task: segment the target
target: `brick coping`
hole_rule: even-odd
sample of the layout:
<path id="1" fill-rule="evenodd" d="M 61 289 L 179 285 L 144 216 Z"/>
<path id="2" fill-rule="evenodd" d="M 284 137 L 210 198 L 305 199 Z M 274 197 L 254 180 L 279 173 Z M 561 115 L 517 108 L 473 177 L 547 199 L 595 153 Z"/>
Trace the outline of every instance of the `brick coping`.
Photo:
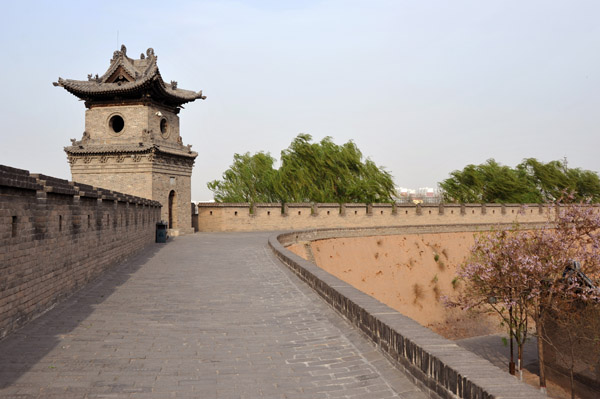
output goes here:
<path id="1" fill-rule="evenodd" d="M 520 381 L 482 358 L 439 335 L 316 266 L 283 247 L 295 242 L 341 237 L 469 231 L 481 231 L 502 227 L 508 228 L 511 224 L 473 224 L 469 225 L 456 225 L 396 226 L 348 229 L 318 229 L 295 231 L 270 236 L 268 243 L 278 258 L 343 316 L 362 331 L 387 356 L 419 386 L 433 397 L 446 399 L 455 398 L 478 399 L 507 398 L 523 398 L 534 399 L 547 397 L 536 389 Z M 540 224 L 530 224 L 534 228 Z"/>

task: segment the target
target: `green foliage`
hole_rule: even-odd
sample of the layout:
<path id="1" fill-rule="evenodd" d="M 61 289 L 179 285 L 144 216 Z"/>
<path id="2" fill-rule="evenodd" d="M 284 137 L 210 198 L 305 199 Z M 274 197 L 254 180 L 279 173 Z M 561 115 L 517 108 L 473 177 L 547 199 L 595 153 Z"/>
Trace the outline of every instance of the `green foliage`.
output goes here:
<path id="1" fill-rule="evenodd" d="M 454 277 L 451 282 L 453 289 L 457 289 L 460 282 L 460 281 L 458 277 Z"/>
<path id="2" fill-rule="evenodd" d="M 278 170 L 273 168 L 274 160 L 270 155 L 260 152 L 254 155 L 247 153 L 243 155 L 235 154 L 233 164 L 223 175 L 223 180 L 210 182 L 208 186 L 215 194 L 215 201 L 222 202 L 334 202 L 340 203 L 351 202 L 363 202 L 368 203 L 393 201 L 394 187 L 392 176 L 383 168 L 377 167 L 375 163 L 368 159 L 363 162 L 361 152 L 352 141 L 337 146 L 329 136 L 317 143 L 311 143 L 312 137 L 306 134 L 299 134 L 281 154 L 281 166 Z"/>
<path id="3" fill-rule="evenodd" d="M 590 198 L 594 202 L 600 202 L 600 179 L 596 172 L 567 167 L 566 163 L 558 161 L 544 163 L 532 158 L 528 158 L 514 168 L 498 164 L 495 160 L 491 159 L 481 165 L 468 165 L 461 171 L 457 170 L 452 172 L 449 178 L 438 184 L 443 192 L 444 200 L 448 202 L 469 203 L 539 203 L 555 201 L 560 198 L 564 192 L 573 192 L 577 201 Z"/>
<path id="4" fill-rule="evenodd" d="M 214 194 L 215 201 L 220 202 L 275 202 L 279 200 L 276 189 L 278 176 L 277 172 L 273 167 L 275 159 L 267 153 L 259 152 L 253 155 L 247 153 L 242 155 L 238 154 L 234 154 L 234 161 L 228 170 L 223 173 L 223 180 L 216 180 L 208 183 L 207 186 Z"/>

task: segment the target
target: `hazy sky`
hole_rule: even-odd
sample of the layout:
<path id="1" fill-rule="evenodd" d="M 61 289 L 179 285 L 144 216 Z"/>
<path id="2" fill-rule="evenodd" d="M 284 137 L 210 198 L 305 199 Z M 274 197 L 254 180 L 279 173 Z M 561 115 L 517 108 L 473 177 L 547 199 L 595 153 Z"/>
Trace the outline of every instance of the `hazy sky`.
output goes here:
<path id="1" fill-rule="evenodd" d="M 391 171 L 398 186 L 410 187 L 435 186 L 453 170 L 492 158 L 512 167 L 528 156 L 547 161 L 568 157 L 569 166 L 600 171 L 600 5 L 598 1 L 507 0 L 381 1 L 96 1 L 3 1 L 0 37 L 2 87 L 0 101 L 1 130 L 0 163 L 67 179 L 71 177 L 63 147 L 70 144 L 69 138 L 80 139 L 84 128 L 84 104 L 63 89 L 51 86 L 59 77 L 85 80 L 88 73 L 104 73 L 114 52 L 124 43 L 133 58 L 153 46 L 165 81 L 177 80 L 181 89 L 202 90 L 208 99 L 189 104 L 180 112 L 182 140 L 199 153 L 192 176 L 192 200 L 207 200 L 213 198 L 205 183 L 219 178 L 231 163 L 234 153 L 268 151 L 276 158 L 299 132 L 311 134 L 316 140 L 330 135 L 338 145 L 352 139 L 366 156 Z"/>

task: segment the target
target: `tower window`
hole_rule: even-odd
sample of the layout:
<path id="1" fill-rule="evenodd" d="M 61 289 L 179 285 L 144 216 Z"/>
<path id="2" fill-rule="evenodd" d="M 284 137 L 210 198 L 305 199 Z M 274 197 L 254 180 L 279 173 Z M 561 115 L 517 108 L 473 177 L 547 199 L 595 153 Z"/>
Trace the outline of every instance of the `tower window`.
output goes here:
<path id="1" fill-rule="evenodd" d="M 123 130 L 124 126 L 124 119 L 119 115 L 114 115 L 110 118 L 109 122 L 109 126 L 114 133 L 119 133 Z"/>
<path id="2" fill-rule="evenodd" d="M 168 130 L 168 122 L 166 118 L 162 118 L 160 122 L 160 129 L 161 133 L 163 136 L 167 136 Z"/>

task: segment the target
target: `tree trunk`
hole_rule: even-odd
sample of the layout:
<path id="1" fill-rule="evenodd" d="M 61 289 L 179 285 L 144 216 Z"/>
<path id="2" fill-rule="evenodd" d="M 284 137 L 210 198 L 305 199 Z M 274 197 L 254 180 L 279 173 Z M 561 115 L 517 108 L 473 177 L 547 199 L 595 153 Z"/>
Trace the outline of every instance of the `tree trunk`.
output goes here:
<path id="1" fill-rule="evenodd" d="M 510 355 L 509 368 L 509 372 L 511 375 L 515 375 L 514 349 L 513 343 L 514 335 L 515 335 L 514 328 L 514 323 L 513 318 L 512 307 L 509 307 L 509 317 L 510 323 L 509 327 L 510 337 Z"/>
<path id="2" fill-rule="evenodd" d="M 509 368 L 509 372 L 511 375 L 515 375 L 515 365 L 513 353 L 513 337 L 511 334 L 510 341 L 510 357 Z"/>
<path id="3" fill-rule="evenodd" d="M 569 341 L 570 357 L 570 376 L 569 374 L 570 379 L 571 399 L 575 399 L 575 391 L 574 378 L 575 358 L 574 347 L 575 343 L 574 342 L 574 338 L 572 334 L 572 330 L 568 329 L 567 327 Z"/>
<path id="4" fill-rule="evenodd" d="M 576 399 L 575 394 L 574 380 L 574 376 L 573 367 L 571 367 L 570 370 L 570 381 L 571 395 L 571 399 Z"/>
<path id="5" fill-rule="evenodd" d="M 540 391 L 546 394 L 546 387 L 545 368 L 543 346 L 543 335 L 542 330 L 543 330 L 541 318 L 536 321 L 537 344 L 538 350 L 539 371 L 539 375 Z"/>
<path id="6" fill-rule="evenodd" d="M 519 377 L 521 381 L 523 378 L 523 347 L 524 343 L 520 343 L 518 346 L 518 358 L 517 363 L 518 367 L 517 368 L 519 372 Z"/>

